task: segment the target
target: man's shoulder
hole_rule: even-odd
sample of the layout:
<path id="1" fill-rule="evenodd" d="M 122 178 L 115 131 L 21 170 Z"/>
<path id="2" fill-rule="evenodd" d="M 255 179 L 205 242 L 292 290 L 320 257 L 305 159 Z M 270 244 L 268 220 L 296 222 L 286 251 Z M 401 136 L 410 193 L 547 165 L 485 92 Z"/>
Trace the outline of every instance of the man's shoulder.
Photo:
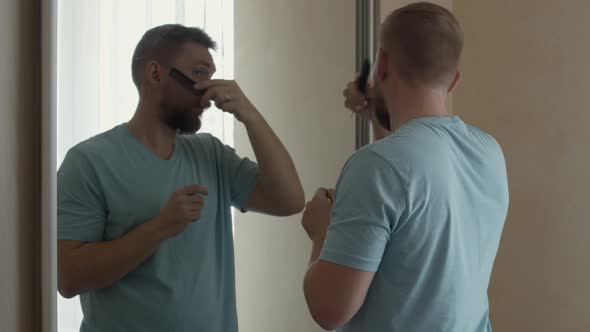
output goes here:
<path id="1" fill-rule="evenodd" d="M 505 163 L 503 150 L 499 142 L 491 134 L 480 128 L 468 123 L 463 122 L 465 134 L 461 143 L 462 144 L 456 144 L 458 149 L 462 151 L 464 156 L 469 159 L 475 158 L 476 159 L 482 159 L 478 161 L 492 164 L 497 163 L 501 166 Z"/>
<path id="2" fill-rule="evenodd" d="M 370 160 L 372 163 L 392 168 L 398 170 L 403 167 L 403 164 L 412 159 L 416 144 L 412 139 L 404 136 L 398 136 L 394 134 L 366 146 L 356 152 L 351 159 L 357 159 Z"/>
<path id="3" fill-rule="evenodd" d="M 489 148 L 499 150 L 497 151 L 501 152 L 501 147 L 499 143 L 493 135 L 480 128 L 470 124 L 466 123 L 466 127 L 468 128 L 472 135 L 476 136 L 483 143 Z"/>
<path id="4" fill-rule="evenodd" d="M 408 125 L 391 135 L 371 145 L 370 149 L 391 163 L 404 165 L 409 163 L 418 164 L 431 164 L 435 159 L 443 160 L 451 151 L 463 151 L 464 148 L 470 151 L 478 151 L 484 154 L 503 155 L 500 145 L 492 135 L 477 127 L 463 121 L 457 117 L 446 119 L 440 126 L 437 122 L 431 123 L 426 121 L 418 122 Z"/>
<path id="5" fill-rule="evenodd" d="M 398 166 L 395 158 L 390 158 L 390 154 L 382 147 L 380 142 L 376 142 L 365 146 L 358 150 L 349 158 L 344 167 L 342 173 L 348 175 L 346 176 L 358 177 L 358 174 L 374 174 L 372 175 L 380 174 L 382 175 L 394 173 L 399 173 Z"/>
<path id="6" fill-rule="evenodd" d="M 121 145 L 120 130 L 121 130 L 120 125 L 78 143 L 67 152 L 71 154 L 81 155 L 88 159 L 100 158 L 114 153 L 118 153 Z"/>

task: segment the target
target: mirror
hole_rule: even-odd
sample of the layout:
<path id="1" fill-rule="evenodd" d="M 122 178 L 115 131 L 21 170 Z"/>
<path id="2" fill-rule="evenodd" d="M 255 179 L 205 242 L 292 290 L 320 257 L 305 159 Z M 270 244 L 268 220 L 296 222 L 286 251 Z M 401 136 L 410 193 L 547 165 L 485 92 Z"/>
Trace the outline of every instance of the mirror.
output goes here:
<path id="1" fill-rule="evenodd" d="M 94 290 L 79 289 L 75 281 L 58 285 L 64 296 L 57 295 L 58 332 L 71 332 L 100 328 L 113 329 L 117 326 L 129 326 L 142 330 L 147 327 L 167 330 L 199 327 L 206 330 L 234 331 L 239 317 L 241 331 L 271 330 L 277 321 L 286 322 L 294 332 L 320 330 L 309 316 L 300 286 L 309 255 L 310 243 L 300 224 L 300 215 L 292 215 L 303 206 L 287 206 L 281 209 L 251 201 L 251 210 L 265 210 L 272 215 L 226 209 L 228 202 L 243 209 L 245 191 L 253 190 L 254 165 L 236 158 L 258 159 L 244 124 L 249 118 L 241 118 L 222 106 L 224 97 L 240 98 L 242 93 L 264 118 L 284 145 L 296 166 L 306 197 L 312 197 L 318 185 L 333 187 L 341 167 L 355 149 L 355 117 L 343 108 L 342 88 L 354 77 L 357 42 L 356 7 L 354 1 L 240 1 L 224 0 L 128 1 L 100 0 L 90 1 L 56 0 L 56 82 L 57 138 L 54 168 L 58 169 L 57 192 L 58 207 L 57 238 L 70 247 L 59 246 L 59 256 L 113 250 L 122 237 L 147 239 L 140 232 L 132 233 L 143 222 L 154 219 L 170 201 L 174 191 L 193 182 L 170 182 L 170 171 L 198 172 L 199 185 L 209 189 L 205 196 L 201 189 L 189 188 L 185 196 L 203 196 L 205 207 L 199 220 L 161 244 L 147 249 L 147 256 L 133 261 L 131 247 L 116 253 L 117 257 L 126 256 L 132 268 L 113 271 L 112 279 L 95 280 Z M 202 114 L 198 140 L 191 141 L 186 134 L 170 150 L 146 139 L 145 132 L 129 124 L 138 110 L 138 92 L 132 74 L 132 61 L 140 40 L 148 30 L 166 24 L 176 24 L 201 28 L 216 44 L 216 48 L 183 49 L 179 61 L 168 63 L 162 57 L 153 63 L 154 67 L 141 63 L 139 77 L 153 85 L 167 84 L 169 96 L 162 107 L 172 112 L 188 96 L 184 77 L 199 82 L 202 76 L 216 80 L 236 81 L 240 88 L 222 85 L 210 108 L 194 111 Z M 165 165 L 176 161 L 179 146 L 197 148 L 199 160 L 225 160 L 232 169 Z M 239 186 L 223 189 L 213 180 L 226 181 L 211 174 L 241 174 Z M 115 141 L 121 147 L 111 151 L 99 142 Z M 199 309 L 194 312 L 175 309 L 174 302 Z M 91 185 L 74 181 L 88 176 L 99 179 Z M 204 302 L 189 296 L 192 291 L 212 298 Z M 59 266 L 60 282 L 66 270 L 80 267 L 73 264 L 69 267 Z M 294 188 L 297 197 L 297 180 L 277 185 Z M 166 114 L 158 114 L 168 126 L 175 121 Z M 267 314 L 285 306 L 289 302 L 289 310 Z M 109 241 L 110 249 L 93 245 Z M 153 94 L 145 93 L 145 100 L 152 100 Z"/>

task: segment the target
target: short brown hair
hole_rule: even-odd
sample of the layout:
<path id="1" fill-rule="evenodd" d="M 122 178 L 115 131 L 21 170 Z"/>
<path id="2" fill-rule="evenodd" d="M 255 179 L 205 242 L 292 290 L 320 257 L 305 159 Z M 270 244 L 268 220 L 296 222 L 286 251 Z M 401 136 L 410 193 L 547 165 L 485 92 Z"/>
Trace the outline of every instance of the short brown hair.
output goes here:
<path id="1" fill-rule="evenodd" d="M 216 44 L 208 34 L 202 29 L 195 27 L 188 27 L 178 24 L 168 24 L 155 27 L 145 32 L 135 49 L 132 59 L 132 77 L 135 84 L 139 90 L 141 83 L 140 71 L 139 67 L 148 61 L 155 60 L 168 62 L 179 53 L 184 43 L 191 41 L 201 45 L 210 49 L 216 49 Z"/>
<path id="2" fill-rule="evenodd" d="M 398 9 L 388 16 L 383 24 L 381 37 L 384 50 L 391 55 L 401 78 L 410 83 L 443 85 L 451 82 L 457 70 L 463 46 L 463 34 L 458 21 L 450 11 L 441 6 L 425 2 L 419 2 Z"/>

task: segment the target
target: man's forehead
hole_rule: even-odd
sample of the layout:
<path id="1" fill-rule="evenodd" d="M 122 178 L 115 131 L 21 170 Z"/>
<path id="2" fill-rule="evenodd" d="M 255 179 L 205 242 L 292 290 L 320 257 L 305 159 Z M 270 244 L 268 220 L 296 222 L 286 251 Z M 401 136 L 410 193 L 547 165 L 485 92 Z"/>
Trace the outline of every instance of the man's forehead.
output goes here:
<path id="1" fill-rule="evenodd" d="M 210 50 L 206 47 L 196 43 L 189 42 L 184 45 L 183 49 L 184 49 L 183 55 L 184 55 L 186 61 L 188 61 L 194 65 L 203 65 L 215 69 L 215 65 Z"/>

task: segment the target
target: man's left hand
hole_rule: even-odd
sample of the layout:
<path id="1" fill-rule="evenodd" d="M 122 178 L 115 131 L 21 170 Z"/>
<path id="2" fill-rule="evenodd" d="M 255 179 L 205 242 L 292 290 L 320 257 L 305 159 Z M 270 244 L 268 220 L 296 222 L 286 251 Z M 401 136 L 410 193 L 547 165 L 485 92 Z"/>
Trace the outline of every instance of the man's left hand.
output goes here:
<path id="1" fill-rule="evenodd" d="M 259 114 L 257 110 L 242 91 L 236 81 L 232 80 L 210 80 L 197 83 L 194 87 L 199 90 L 206 90 L 201 99 L 201 106 L 205 107 L 209 106 L 211 101 L 215 102 L 216 107 L 225 112 L 233 114 L 240 122 L 245 123 L 252 120 Z"/>
<path id="2" fill-rule="evenodd" d="M 312 200 L 307 203 L 302 219 L 302 225 L 313 242 L 324 239 L 331 219 L 330 215 L 334 200 L 335 195 L 333 189 L 319 188 Z"/>

